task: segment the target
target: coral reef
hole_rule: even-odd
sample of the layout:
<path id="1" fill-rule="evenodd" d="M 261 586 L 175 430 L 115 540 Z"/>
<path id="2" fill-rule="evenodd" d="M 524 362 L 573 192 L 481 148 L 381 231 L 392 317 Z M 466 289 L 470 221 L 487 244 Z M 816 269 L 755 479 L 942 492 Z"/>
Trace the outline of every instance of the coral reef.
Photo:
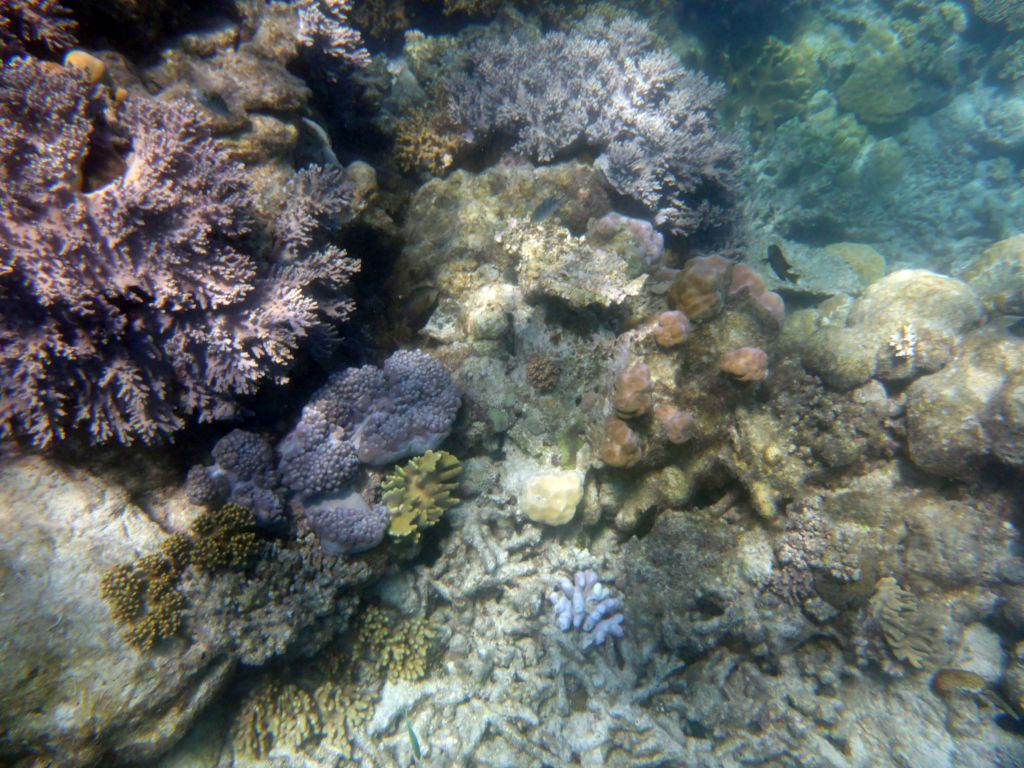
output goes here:
<path id="1" fill-rule="evenodd" d="M 283 377 L 298 352 L 300 340 L 322 322 L 321 308 L 309 289 L 320 280 L 340 286 L 349 276 L 339 253 L 323 251 L 278 269 L 269 269 L 242 250 L 247 218 L 242 170 L 217 150 L 205 133 L 203 118 L 191 107 L 132 96 L 117 114 L 117 126 L 107 122 L 105 101 L 83 76 L 24 58 L 6 64 L 0 77 L 0 117 L 6 126 L 0 151 L 4 172 L 0 279 L 3 293 L 0 429 L 46 447 L 78 428 L 94 442 L 152 442 L 182 427 L 190 415 L 206 421 L 232 416 L 237 395 L 253 393 L 264 380 Z M 129 135 L 130 149 L 117 176 L 94 189 L 83 160 L 96 152 L 116 155 L 121 127 Z"/>
<path id="2" fill-rule="evenodd" d="M 70 11 L 55 0 L 7 0 L 0 9 L 0 59 L 6 60 L 10 57 L 24 52 L 24 45 L 40 44 L 51 51 L 58 51 L 75 45 L 75 22 L 70 17 Z"/>
<path id="3" fill-rule="evenodd" d="M 547 162 L 582 139 L 602 152 L 596 162 L 616 191 L 644 205 L 657 222 L 682 235 L 726 224 L 739 160 L 739 148 L 715 128 L 712 113 L 723 90 L 701 74 L 684 69 L 672 54 L 660 48 L 653 34 L 641 21 L 624 16 L 609 23 L 596 16 L 585 19 L 569 33 L 550 32 L 542 36 L 519 31 L 508 40 L 485 36 L 471 45 L 464 72 L 453 77 L 449 89 L 453 118 L 482 136 L 507 131 L 516 138 L 515 148 Z M 518 87 L 523 81 L 536 84 L 531 92 Z"/>
<path id="4" fill-rule="evenodd" d="M 620 638 L 624 636 L 623 623 L 624 619 L 619 599 L 611 596 L 611 592 L 599 579 L 595 571 L 589 570 L 577 571 L 572 578 L 562 577 L 559 581 L 559 588 L 548 597 L 554 608 L 557 625 L 561 631 L 580 630 L 583 634 L 582 647 L 586 648 L 592 645 L 601 645 L 609 638 Z"/>
<path id="5" fill-rule="evenodd" d="M 437 523 L 444 514 L 458 503 L 456 493 L 462 468 L 457 458 L 448 452 L 431 450 L 397 468 L 385 478 L 381 485 L 382 493 L 381 500 L 391 513 L 390 534 L 397 538 L 411 536 L 414 541 L 418 541 L 423 531 Z"/>

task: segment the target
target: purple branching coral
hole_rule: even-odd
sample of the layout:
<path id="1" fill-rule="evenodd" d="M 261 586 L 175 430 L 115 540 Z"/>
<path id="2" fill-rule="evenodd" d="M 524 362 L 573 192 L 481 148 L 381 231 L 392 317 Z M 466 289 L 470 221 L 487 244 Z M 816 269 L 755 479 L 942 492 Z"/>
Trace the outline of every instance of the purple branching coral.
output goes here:
<path id="1" fill-rule="evenodd" d="M 132 97 L 116 111 L 81 75 L 30 59 L 13 59 L 0 69 L 0 435 L 26 436 L 38 447 L 47 447 L 73 429 L 85 427 L 92 442 L 153 442 L 182 427 L 190 415 L 207 422 L 234 414 L 236 396 L 253 393 L 267 379 L 282 380 L 302 341 L 345 314 L 348 305 L 335 298 L 357 266 L 332 247 L 274 266 L 250 256 L 244 170 L 216 149 L 198 112 L 188 105 Z M 116 156 L 119 144 L 131 144 L 119 173 L 98 182 L 88 175 L 98 158 Z"/>
<path id="2" fill-rule="evenodd" d="M 597 163 L 615 190 L 640 202 L 673 232 L 683 235 L 727 224 L 740 156 L 738 146 L 715 128 L 714 109 L 724 90 L 702 74 L 684 69 L 674 55 L 660 47 L 651 29 L 636 19 L 620 18 L 610 23 L 591 15 L 570 33 L 552 32 L 542 35 L 522 31 L 505 41 L 486 35 L 470 46 L 464 70 L 452 77 L 449 90 L 450 109 L 454 119 L 481 136 L 504 133 L 515 137 L 514 148 L 545 162 L 582 143 L 601 150 Z"/>
<path id="3" fill-rule="evenodd" d="M 54 0 L 0 0 L 0 58 L 4 58 L 25 52 L 25 45 L 38 44 L 54 52 L 75 46 L 75 22 L 70 17 L 70 11 Z"/>
<path id="4" fill-rule="evenodd" d="M 557 589 L 548 596 L 554 608 L 557 625 L 562 632 L 577 630 L 583 634 L 582 647 L 586 648 L 592 645 L 602 645 L 607 638 L 620 638 L 624 636 L 622 605 L 619 599 L 613 596 L 610 590 L 602 584 L 594 570 L 576 571 L 572 579 L 562 576 Z"/>
<path id="5" fill-rule="evenodd" d="M 298 0 L 295 4 L 299 10 L 299 40 L 306 45 L 315 47 L 327 56 L 344 63 L 359 66 L 364 66 L 369 63 L 370 57 L 365 48 L 360 33 L 348 25 L 348 15 L 352 8 L 351 0 Z"/>

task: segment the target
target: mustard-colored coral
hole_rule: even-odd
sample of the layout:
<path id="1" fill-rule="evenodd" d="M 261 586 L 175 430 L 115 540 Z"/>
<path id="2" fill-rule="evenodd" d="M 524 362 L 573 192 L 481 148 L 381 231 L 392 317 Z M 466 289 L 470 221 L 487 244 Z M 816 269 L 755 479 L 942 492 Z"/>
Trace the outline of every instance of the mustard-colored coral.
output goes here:
<path id="1" fill-rule="evenodd" d="M 101 578 L 101 597 L 107 602 L 113 617 L 118 623 L 132 622 L 141 612 L 143 607 L 143 595 L 146 588 L 145 577 L 132 563 L 122 563 L 111 567 Z"/>
<path id="2" fill-rule="evenodd" d="M 129 644 L 141 650 L 148 650 L 160 641 L 177 635 L 182 626 L 182 613 L 186 602 L 177 585 L 179 573 L 174 573 L 174 564 L 161 554 L 156 553 L 142 558 L 134 562 L 115 565 L 104 574 L 101 581 L 101 595 L 108 604 L 113 618 L 121 626 L 124 639 Z"/>
<path id="3" fill-rule="evenodd" d="M 237 569 L 245 567 L 256 552 L 258 544 L 255 532 L 255 520 L 251 512 L 246 508 L 236 504 L 227 504 L 218 509 L 205 511 L 194 522 L 192 528 L 194 535 L 192 559 L 197 566 L 207 570 L 215 570 L 224 568 Z"/>
<path id="4" fill-rule="evenodd" d="M 391 535 L 398 538 L 409 536 L 418 539 L 422 530 L 435 524 L 446 511 L 459 503 L 455 493 L 462 468 L 457 458 L 449 453 L 441 451 L 428 451 L 389 474 L 382 484 L 382 502 L 390 509 L 392 516 L 390 531 Z"/>
<path id="5" fill-rule="evenodd" d="M 320 737 L 322 725 L 320 712 L 312 695 L 297 686 L 270 682 L 258 688 L 246 698 L 235 721 L 232 733 L 232 740 L 235 750 L 259 759 L 265 758 L 276 744 L 286 750 L 297 751 Z"/>
<path id="6" fill-rule="evenodd" d="M 347 760 L 353 758 L 353 742 L 356 731 L 373 716 L 374 707 L 372 698 L 368 692 L 349 686 L 343 686 L 330 681 L 320 684 L 313 695 L 321 713 L 323 737 L 327 746 Z"/>
<path id="7" fill-rule="evenodd" d="M 422 679 L 426 674 L 432 649 L 439 634 L 437 628 L 424 617 L 396 619 L 379 607 L 371 606 L 365 613 L 358 636 L 358 644 L 368 656 L 374 669 L 392 682 L 400 680 L 413 681 Z"/>
<path id="8" fill-rule="evenodd" d="M 464 133 L 444 111 L 420 109 L 415 111 L 398 121 L 396 128 L 394 154 L 402 169 L 406 171 L 425 170 L 435 175 L 443 175 L 452 165 L 458 152 L 466 144 Z"/>

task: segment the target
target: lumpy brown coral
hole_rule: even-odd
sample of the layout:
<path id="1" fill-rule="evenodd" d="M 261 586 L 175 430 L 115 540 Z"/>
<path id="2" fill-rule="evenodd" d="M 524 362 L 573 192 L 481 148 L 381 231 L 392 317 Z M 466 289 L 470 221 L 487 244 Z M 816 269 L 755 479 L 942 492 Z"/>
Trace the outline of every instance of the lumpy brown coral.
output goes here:
<path id="1" fill-rule="evenodd" d="M 255 519 L 248 509 L 236 504 L 229 503 L 217 509 L 204 511 L 196 520 L 193 525 L 194 540 L 192 558 L 196 565 L 207 570 L 214 570 L 226 568 L 238 569 L 244 567 L 256 552 L 258 544 L 255 532 Z"/>
<path id="2" fill-rule="evenodd" d="M 439 633 L 436 627 L 425 617 L 399 618 L 376 606 L 371 606 L 365 613 L 357 641 L 362 651 L 367 654 L 374 669 L 392 682 L 400 680 L 413 681 L 422 679 L 426 674 L 432 650 Z"/>
<path id="3" fill-rule="evenodd" d="M 673 282 L 669 290 L 669 298 L 672 305 L 693 320 L 703 320 L 715 315 L 724 305 L 724 292 L 729 280 L 731 263 L 720 256 L 709 256 L 690 259 Z"/>
<path id="4" fill-rule="evenodd" d="M 606 464 L 616 467 L 629 467 L 638 463 L 643 455 L 639 437 L 625 422 L 612 416 L 607 422 L 603 440 L 598 450 L 598 455 Z"/>
<path id="5" fill-rule="evenodd" d="M 621 372 L 615 379 L 612 403 L 616 413 L 621 418 L 633 418 L 647 413 L 651 409 L 653 384 L 649 367 L 644 362 L 639 362 Z"/>
<path id="6" fill-rule="evenodd" d="M 142 650 L 148 650 L 160 641 L 176 635 L 182 627 L 182 612 L 186 603 L 178 587 L 178 576 L 173 563 L 162 555 L 154 554 L 130 563 L 122 563 L 109 568 L 101 579 L 101 595 L 108 604 L 112 616 L 121 628 L 126 643 Z"/>
<path id="7" fill-rule="evenodd" d="M 739 382 L 754 382 L 764 380 L 768 374 L 768 358 L 766 353 L 759 348 L 746 347 L 724 353 L 719 362 L 719 370 Z"/>
<path id="8" fill-rule="evenodd" d="M 661 312 L 657 319 L 653 331 L 654 338 L 660 348 L 671 348 L 682 344 L 690 334 L 690 320 L 684 312 L 676 310 Z"/>
<path id="9" fill-rule="evenodd" d="M 693 414 L 687 410 L 681 410 L 669 405 L 659 405 L 654 410 L 655 420 L 665 438 L 672 444 L 681 444 L 687 442 L 693 437 L 695 428 Z"/>

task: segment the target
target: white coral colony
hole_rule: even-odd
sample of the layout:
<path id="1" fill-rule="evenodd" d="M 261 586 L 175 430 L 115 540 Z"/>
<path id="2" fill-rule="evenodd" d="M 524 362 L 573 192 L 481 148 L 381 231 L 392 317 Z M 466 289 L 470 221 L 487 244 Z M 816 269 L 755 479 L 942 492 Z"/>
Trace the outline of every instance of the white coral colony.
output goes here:
<path id="1" fill-rule="evenodd" d="M 585 634 L 581 644 L 585 648 L 595 645 L 602 645 L 607 637 L 620 638 L 624 636 L 622 606 L 620 600 L 612 596 L 611 591 L 600 582 L 596 573 L 590 569 L 576 572 L 573 578 L 561 577 L 558 588 L 548 596 L 555 610 L 556 622 L 561 631 L 580 630 Z"/>

